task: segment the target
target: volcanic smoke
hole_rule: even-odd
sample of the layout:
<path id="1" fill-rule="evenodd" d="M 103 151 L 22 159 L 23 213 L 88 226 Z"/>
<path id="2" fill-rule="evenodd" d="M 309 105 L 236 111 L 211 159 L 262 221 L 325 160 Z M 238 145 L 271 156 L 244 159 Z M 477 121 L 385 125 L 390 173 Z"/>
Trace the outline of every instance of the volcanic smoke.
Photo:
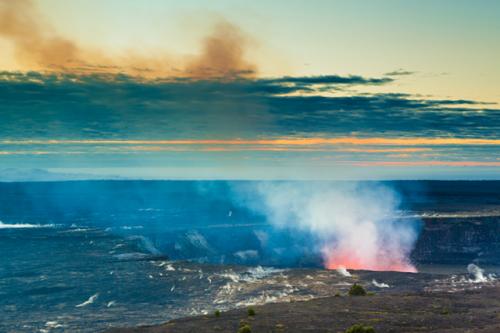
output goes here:
<path id="1" fill-rule="evenodd" d="M 261 183 L 256 190 L 263 200 L 259 209 L 265 214 L 270 222 L 279 228 L 288 228 L 297 232 L 306 232 L 312 235 L 311 243 L 323 257 L 325 267 L 329 269 L 363 269 L 381 271 L 393 271 L 416 272 L 416 268 L 410 263 L 409 256 L 417 238 L 419 222 L 415 221 L 395 219 L 400 203 L 400 197 L 396 192 L 383 185 L 371 183 L 332 183 L 325 184 L 292 182 L 288 183 Z"/>
<path id="2" fill-rule="evenodd" d="M 4 39 L 12 45 L 17 62 L 21 69 L 77 74 L 125 74 L 147 78 L 189 78 L 202 80 L 211 79 L 230 79 L 255 77 L 258 67 L 246 59 L 249 38 L 236 26 L 224 20 L 219 20 L 210 33 L 203 39 L 199 53 L 190 56 L 182 55 L 172 56 L 160 52 L 154 55 L 135 54 L 129 50 L 126 54 L 118 55 L 108 54 L 105 50 L 89 48 L 61 35 L 52 25 L 43 18 L 34 1 L 30 0 L 0 0 L 0 39 Z"/>

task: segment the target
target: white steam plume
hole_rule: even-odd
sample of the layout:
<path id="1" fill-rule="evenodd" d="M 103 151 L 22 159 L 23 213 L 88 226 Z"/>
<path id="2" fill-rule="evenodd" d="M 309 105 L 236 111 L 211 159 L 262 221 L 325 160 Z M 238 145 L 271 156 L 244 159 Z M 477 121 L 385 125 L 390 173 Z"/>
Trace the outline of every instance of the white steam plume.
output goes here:
<path id="1" fill-rule="evenodd" d="M 341 266 L 337 268 L 336 271 L 340 274 L 345 277 L 351 277 L 351 275 L 348 270 L 344 267 Z"/>
<path id="2" fill-rule="evenodd" d="M 383 185 L 374 183 L 326 183 L 280 182 L 278 183 L 261 183 L 255 188 L 261 200 L 259 205 L 252 207 L 265 214 L 268 220 L 277 227 L 311 234 L 319 252 L 323 255 L 325 267 L 332 269 L 344 268 L 351 269 L 386 270 L 416 272 L 415 267 L 410 263 L 409 255 L 417 238 L 418 230 L 414 222 L 397 220 L 395 218 L 400 201 L 397 193 Z"/>
<path id="3" fill-rule="evenodd" d="M 484 273 L 484 269 L 483 269 L 476 265 L 471 263 L 467 267 L 468 273 L 474 277 L 474 280 L 469 280 L 470 282 L 477 283 L 481 283 L 495 280 L 495 276 L 493 274 L 489 274 L 487 277 Z"/>
<path id="4" fill-rule="evenodd" d="M 378 282 L 374 279 L 373 278 L 372 283 L 373 285 L 378 288 L 390 288 L 390 286 L 388 284 L 381 282 L 380 283 Z"/>

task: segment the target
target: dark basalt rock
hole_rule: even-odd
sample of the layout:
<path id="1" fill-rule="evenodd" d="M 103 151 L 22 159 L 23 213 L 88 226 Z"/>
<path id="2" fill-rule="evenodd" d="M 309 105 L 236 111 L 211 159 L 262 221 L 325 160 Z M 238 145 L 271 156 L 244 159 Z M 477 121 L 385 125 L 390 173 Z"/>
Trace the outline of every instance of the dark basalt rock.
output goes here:
<path id="1" fill-rule="evenodd" d="M 500 217 L 469 217 L 467 218 L 446 218 L 424 219 L 425 224 L 414 250 L 412 254 L 412 258 L 416 263 L 435 264 L 465 264 L 473 262 L 481 264 L 496 265 L 500 264 Z"/>

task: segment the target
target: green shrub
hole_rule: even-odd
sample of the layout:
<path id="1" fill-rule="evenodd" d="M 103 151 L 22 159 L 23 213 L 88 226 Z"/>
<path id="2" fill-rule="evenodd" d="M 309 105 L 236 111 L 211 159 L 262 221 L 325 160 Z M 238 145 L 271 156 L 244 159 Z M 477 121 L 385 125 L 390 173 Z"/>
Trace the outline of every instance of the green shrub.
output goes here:
<path id="1" fill-rule="evenodd" d="M 215 317 L 220 317 L 221 313 L 219 310 L 216 310 L 214 313 Z"/>
<path id="2" fill-rule="evenodd" d="M 248 316 L 255 316 L 255 314 L 256 314 L 254 309 L 251 307 L 249 308 L 248 308 L 247 312 Z"/>
<path id="3" fill-rule="evenodd" d="M 375 332 L 374 328 L 370 326 L 366 326 L 359 324 L 355 324 L 346 330 L 345 333 L 375 333 Z"/>
<path id="4" fill-rule="evenodd" d="M 251 333 L 251 327 L 249 325 L 245 325 L 241 327 L 240 327 L 238 331 L 238 333 Z"/>
<path id="5" fill-rule="evenodd" d="M 352 287 L 350 288 L 349 293 L 348 291 L 349 296 L 366 296 L 366 294 L 367 294 L 365 290 L 362 286 L 355 283 L 354 283 Z"/>

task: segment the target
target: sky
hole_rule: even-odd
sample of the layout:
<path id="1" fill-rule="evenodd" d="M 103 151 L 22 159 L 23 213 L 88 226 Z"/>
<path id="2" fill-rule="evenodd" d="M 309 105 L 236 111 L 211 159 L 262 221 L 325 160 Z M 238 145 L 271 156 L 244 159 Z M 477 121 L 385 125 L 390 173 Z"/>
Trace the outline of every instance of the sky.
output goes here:
<path id="1" fill-rule="evenodd" d="M 415 1 L 375 0 L 337 1 L 225 1 L 43 0 L 0 1 L 0 169 L 21 170 L 37 168 L 61 173 L 163 179 L 500 179 L 500 3 L 496 1 L 429 0 Z"/>

